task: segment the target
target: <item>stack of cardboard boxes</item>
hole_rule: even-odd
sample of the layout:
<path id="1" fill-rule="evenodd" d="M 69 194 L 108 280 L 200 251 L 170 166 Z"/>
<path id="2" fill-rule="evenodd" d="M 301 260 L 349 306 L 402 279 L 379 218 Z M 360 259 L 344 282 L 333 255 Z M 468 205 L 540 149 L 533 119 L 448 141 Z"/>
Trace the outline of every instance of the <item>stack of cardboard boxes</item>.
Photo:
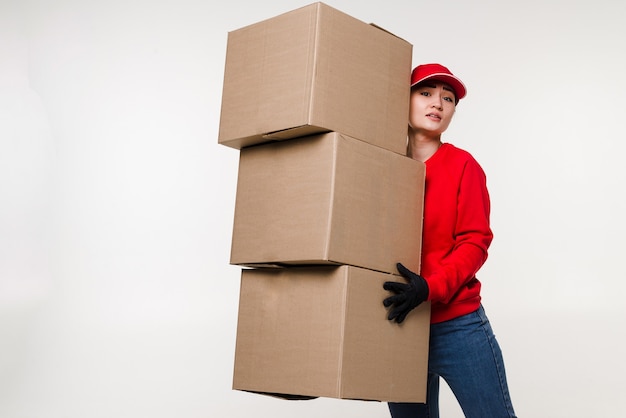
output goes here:
<path id="1" fill-rule="evenodd" d="M 233 389 L 291 397 L 326 397 L 386 401 L 425 402 L 430 304 L 422 304 L 401 326 L 386 320 L 384 281 L 401 280 L 394 265 L 399 261 L 419 272 L 424 184 L 424 164 L 405 156 L 412 45 L 381 28 L 363 22 L 320 2 L 312 4 L 228 33 L 228 39 L 218 143 L 240 150 L 240 155 L 230 264 L 243 266 L 242 272 L 233 384 Z"/>

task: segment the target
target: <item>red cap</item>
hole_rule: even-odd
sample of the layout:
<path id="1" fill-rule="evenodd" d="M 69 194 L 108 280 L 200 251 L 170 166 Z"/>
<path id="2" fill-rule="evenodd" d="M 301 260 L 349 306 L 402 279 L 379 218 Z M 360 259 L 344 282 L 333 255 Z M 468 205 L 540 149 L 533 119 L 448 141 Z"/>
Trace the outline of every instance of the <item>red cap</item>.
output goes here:
<path id="1" fill-rule="evenodd" d="M 414 68 L 411 75 L 411 87 L 412 87 L 421 82 L 429 79 L 444 82 L 450 85 L 455 92 L 457 102 L 466 95 L 466 90 L 465 86 L 461 80 L 452 74 L 452 72 L 442 65 L 434 63 L 430 64 L 426 64 L 420 65 Z"/>

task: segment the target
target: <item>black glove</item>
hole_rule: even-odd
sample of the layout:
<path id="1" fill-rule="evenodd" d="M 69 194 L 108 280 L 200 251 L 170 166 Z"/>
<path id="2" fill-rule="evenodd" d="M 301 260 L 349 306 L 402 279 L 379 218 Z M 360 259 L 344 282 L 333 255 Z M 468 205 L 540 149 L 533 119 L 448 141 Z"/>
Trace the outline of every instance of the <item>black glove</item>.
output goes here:
<path id="1" fill-rule="evenodd" d="M 391 307 L 388 316 L 388 320 L 394 320 L 398 323 L 403 322 L 409 312 L 427 299 L 429 294 L 428 284 L 424 278 L 408 269 L 400 263 L 397 263 L 397 268 L 401 275 L 406 279 L 408 283 L 404 283 L 388 281 L 384 283 L 383 288 L 395 294 L 383 300 L 384 307 Z"/>

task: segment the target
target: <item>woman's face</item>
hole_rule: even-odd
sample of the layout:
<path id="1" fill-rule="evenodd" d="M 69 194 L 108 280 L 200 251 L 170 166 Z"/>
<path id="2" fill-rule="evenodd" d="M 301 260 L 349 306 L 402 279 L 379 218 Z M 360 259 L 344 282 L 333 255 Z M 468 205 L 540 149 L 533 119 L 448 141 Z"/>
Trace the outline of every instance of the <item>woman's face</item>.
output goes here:
<path id="1" fill-rule="evenodd" d="M 409 126 L 411 131 L 433 135 L 441 135 L 448 127 L 455 112 L 456 102 L 455 94 L 448 84 L 437 81 L 428 81 L 428 80 L 419 84 L 411 89 L 409 119 Z"/>

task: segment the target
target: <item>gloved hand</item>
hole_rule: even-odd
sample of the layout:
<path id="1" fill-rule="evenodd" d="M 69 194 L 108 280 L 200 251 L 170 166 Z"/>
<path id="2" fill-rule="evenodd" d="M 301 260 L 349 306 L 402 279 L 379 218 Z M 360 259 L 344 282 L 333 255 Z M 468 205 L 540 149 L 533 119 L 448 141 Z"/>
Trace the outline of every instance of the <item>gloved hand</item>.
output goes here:
<path id="1" fill-rule="evenodd" d="M 404 283 L 389 281 L 385 282 L 383 286 L 385 290 L 391 291 L 394 295 L 388 297 L 382 302 L 386 308 L 391 307 L 388 316 L 388 320 L 394 320 L 398 323 L 403 322 L 409 312 L 423 302 L 427 300 L 429 293 L 428 284 L 424 278 L 408 269 L 400 263 L 397 263 L 397 268 L 401 275 L 406 279 L 408 283 Z"/>

